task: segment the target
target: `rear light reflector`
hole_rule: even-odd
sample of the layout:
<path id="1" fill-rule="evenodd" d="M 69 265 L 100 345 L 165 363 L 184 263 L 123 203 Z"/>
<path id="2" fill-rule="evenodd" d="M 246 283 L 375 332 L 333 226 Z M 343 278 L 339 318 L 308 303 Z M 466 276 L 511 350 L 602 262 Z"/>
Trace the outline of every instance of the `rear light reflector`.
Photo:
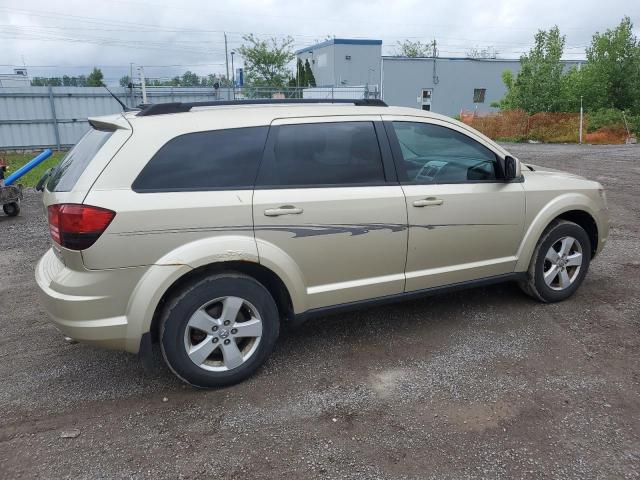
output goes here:
<path id="1" fill-rule="evenodd" d="M 57 243 L 63 247 L 73 250 L 83 250 L 89 248 L 102 235 L 115 216 L 115 212 L 103 208 L 79 204 L 56 204 L 48 206 L 48 219 L 51 237 Z"/>

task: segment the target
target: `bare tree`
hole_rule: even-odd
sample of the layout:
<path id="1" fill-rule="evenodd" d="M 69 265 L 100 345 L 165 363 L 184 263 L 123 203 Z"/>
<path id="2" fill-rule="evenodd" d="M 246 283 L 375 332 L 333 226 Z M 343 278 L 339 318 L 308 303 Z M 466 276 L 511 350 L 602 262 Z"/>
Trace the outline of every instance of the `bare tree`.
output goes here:
<path id="1" fill-rule="evenodd" d="M 423 43 L 419 41 L 405 40 L 401 42 L 399 40 L 396 50 L 395 55 L 400 56 L 413 58 L 424 57 L 429 57 L 433 56 L 433 44 L 429 43 Z"/>
<path id="2" fill-rule="evenodd" d="M 474 47 L 466 51 L 466 55 L 468 58 L 481 59 L 495 59 L 500 52 L 492 46 L 488 46 L 483 48 L 478 47 Z"/>

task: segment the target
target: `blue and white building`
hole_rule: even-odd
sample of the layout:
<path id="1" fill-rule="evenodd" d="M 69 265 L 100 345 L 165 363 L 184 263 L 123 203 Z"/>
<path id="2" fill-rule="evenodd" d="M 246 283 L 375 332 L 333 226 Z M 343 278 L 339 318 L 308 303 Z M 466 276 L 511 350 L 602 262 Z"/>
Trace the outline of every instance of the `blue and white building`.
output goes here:
<path id="1" fill-rule="evenodd" d="M 379 91 L 382 99 L 389 104 L 429 110 L 451 116 L 459 114 L 461 110 L 485 113 L 496 110 L 490 105 L 500 100 L 506 92 L 502 79 L 502 71 L 509 70 L 516 74 L 520 69 L 519 59 L 479 59 L 459 57 L 438 57 L 414 58 L 395 56 L 382 56 L 382 40 L 341 39 L 335 38 L 297 51 L 297 57 L 303 61 L 309 60 L 318 87 L 367 87 L 368 91 Z M 581 64 L 581 61 L 564 61 L 566 68 Z"/>

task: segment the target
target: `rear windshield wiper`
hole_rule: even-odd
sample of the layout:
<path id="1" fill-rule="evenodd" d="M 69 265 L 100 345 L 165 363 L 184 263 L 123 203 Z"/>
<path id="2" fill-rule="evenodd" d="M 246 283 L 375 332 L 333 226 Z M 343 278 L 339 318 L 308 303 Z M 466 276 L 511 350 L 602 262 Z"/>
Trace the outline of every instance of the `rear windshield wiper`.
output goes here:
<path id="1" fill-rule="evenodd" d="M 50 176 L 52 172 L 55 167 L 52 167 L 45 171 L 43 175 L 38 181 L 35 187 L 36 191 L 43 191 L 46 182 Z"/>

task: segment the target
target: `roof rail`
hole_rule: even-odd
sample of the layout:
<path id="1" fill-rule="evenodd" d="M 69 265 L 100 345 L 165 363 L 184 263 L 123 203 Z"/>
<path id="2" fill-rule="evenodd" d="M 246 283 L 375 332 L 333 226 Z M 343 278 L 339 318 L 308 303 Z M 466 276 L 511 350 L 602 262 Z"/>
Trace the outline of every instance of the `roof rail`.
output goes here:
<path id="1" fill-rule="evenodd" d="M 222 101 L 188 102 L 185 103 L 179 102 L 152 104 L 144 104 L 140 106 L 141 110 L 136 116 L 149 116 L 173 113 L 187 112 L 196 107 L 220 106 L 241 105 L 267 105 L 290 104 L 317 104 L 321 103 L 340 104 L 350 104 L 358 106 L 378 106 L 387 107 L 386 103 L 378 99 L 357 99 L 353 100 L 345 99 L 257 99 L 255 100 L 234 100 Z"/>

